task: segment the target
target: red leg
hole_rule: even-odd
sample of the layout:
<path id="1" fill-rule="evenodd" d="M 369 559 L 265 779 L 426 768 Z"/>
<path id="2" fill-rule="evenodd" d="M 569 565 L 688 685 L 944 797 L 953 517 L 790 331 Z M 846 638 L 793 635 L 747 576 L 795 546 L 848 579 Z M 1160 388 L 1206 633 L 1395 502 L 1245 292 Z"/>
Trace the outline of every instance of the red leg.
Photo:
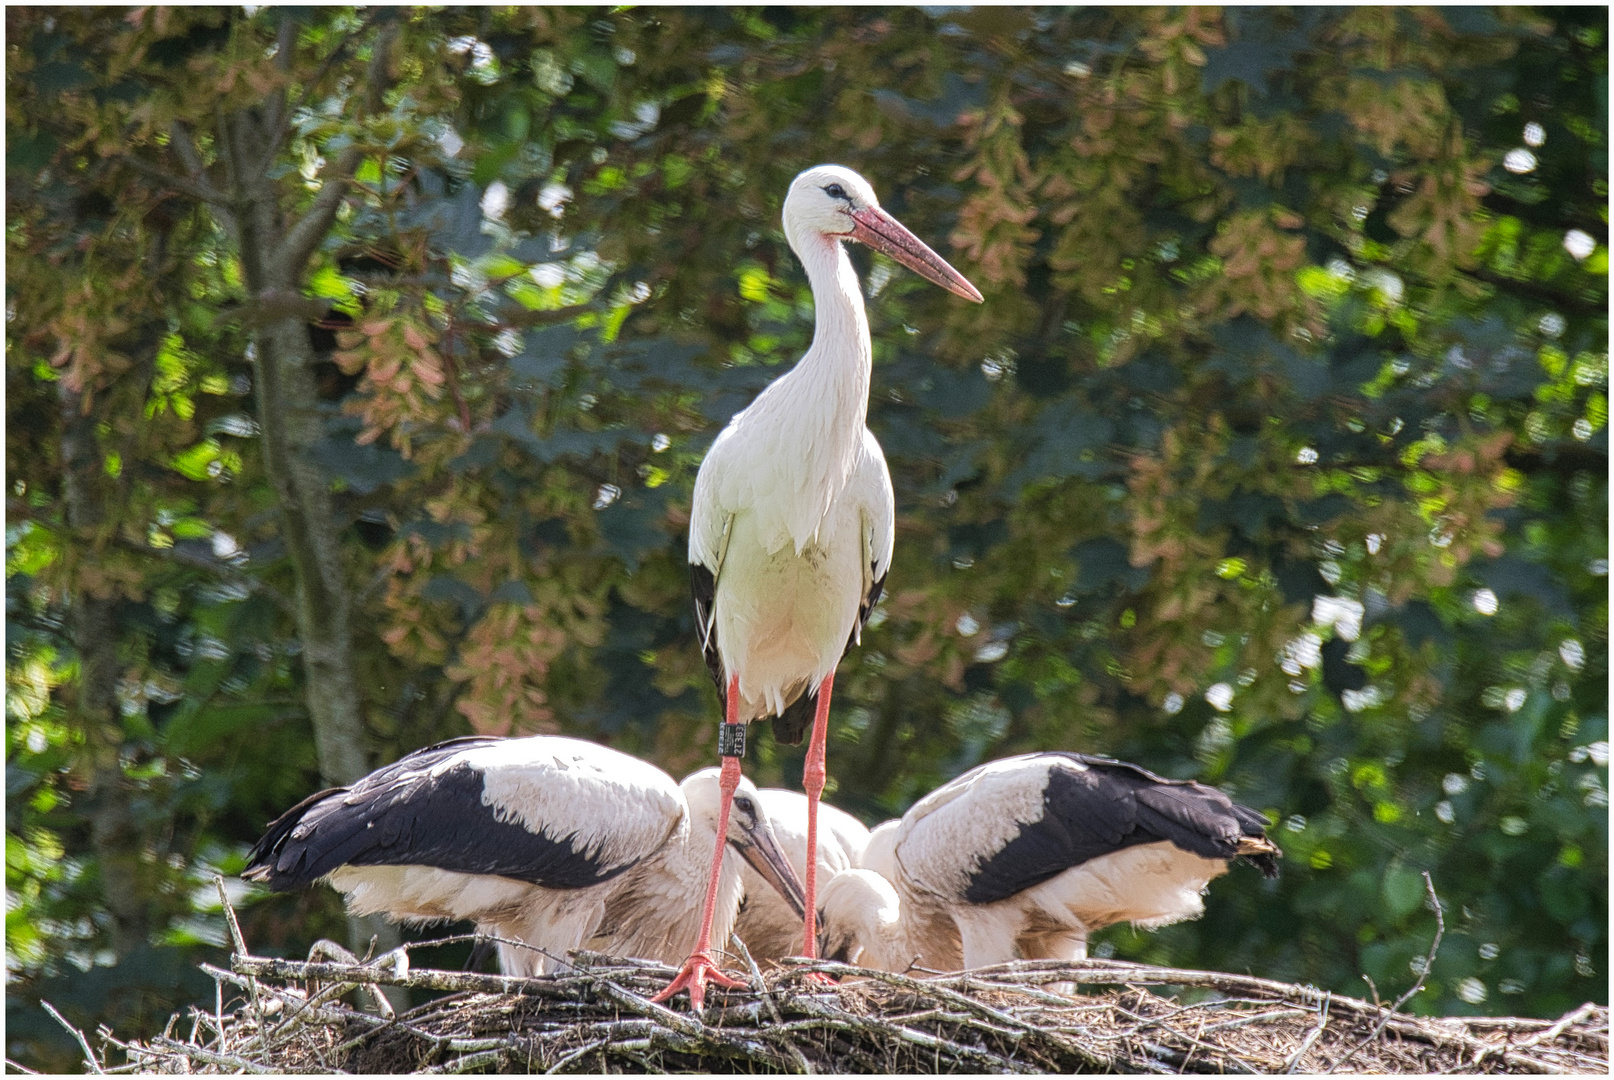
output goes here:
<path id="1" fill-rule="evenodd" d="M 698 1013 L 703 1005 L 705 985 L 708 980 L 726 988 L 740 988 L 746 984 L 723 974 L 709 951 L 712 924 L 714 920 L 716 899 L 726 846 L 726 835 L 732 800 L 742 774 L 739 757 L 722 757 L 720 780 L 721 799 L 717 827 L 717 844 L 705 899 L 700 932 L 694 950 L 670 985 L 652 998 L 653 1002 L 665 1002 L 681 990 L 688 990 L 692 1008 Z M 738 681 L 736 676 L 730 679 L 726 723 L 736 723 L 738 708 Z"/>
<path id="2" fill-rule="evenodd" d="M 816 914 L 818 806 L 827 775 L 825 761 L 828 717 L 834 676 L 832 671 L 820 684 L 814 722 L 804 767 L 803 782 L 808 801 L 808 827 L 804 890 L 805 894 L 804 955 L 810 959 L 817 957 Z"/>

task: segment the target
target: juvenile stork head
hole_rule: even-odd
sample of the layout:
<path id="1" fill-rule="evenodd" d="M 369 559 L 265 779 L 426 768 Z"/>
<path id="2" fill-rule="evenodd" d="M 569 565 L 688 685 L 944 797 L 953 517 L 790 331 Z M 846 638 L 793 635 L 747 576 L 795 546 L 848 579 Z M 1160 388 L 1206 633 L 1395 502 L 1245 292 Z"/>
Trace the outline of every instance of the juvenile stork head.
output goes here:
<path id="1" fill-rule="evenodd" d="M 859 241 L 903 264 L 931 282 L 973 302 L 982 302 L 983 297 L 967 279 L 881 207 L 871 185 L 860 175 L 844 166 L 822 165 L 803 171 L 793 182 L 783 205 L 783 223 L 791 246 L 800 256 L 803 243 L 815 235 L 837 241 L 844 239 Z"/>
<path id="2" fill-rule="evenodd" d="M 833 876 L 825 885 L 819 897 L 820 912 L 818 938 L 821 955 L 826 959 L 893 972 L 905 972 L 919 956 L 911 947 L 905 931 L 901 901 L 893 886 L 881 874 L 865 869 L 849 869 Z"/>
<path id="3" fill-rule="evenodd" d="M 764 880 L 773 887 L 799 915 L 805 912 L 804 890 L 799 878 L 778 842 L 760 796 L 751 780 L 742 777 L 734 795 L 726 833 L 726 840 Z M 715 837 L 720 813 L 721 793 L 718 768 L 706 768 L 691 774 L 680 785 L 697 828 Z"/>

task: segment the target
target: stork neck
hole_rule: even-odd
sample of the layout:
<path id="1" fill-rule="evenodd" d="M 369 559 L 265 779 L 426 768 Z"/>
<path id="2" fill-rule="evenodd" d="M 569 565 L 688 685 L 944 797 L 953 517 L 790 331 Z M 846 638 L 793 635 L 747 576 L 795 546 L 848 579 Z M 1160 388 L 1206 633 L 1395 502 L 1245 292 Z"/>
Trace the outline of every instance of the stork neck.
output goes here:
<path id="1" fill-rule="evenodd" d="M 868 936 L 863 959 L 884 970 L 899 972 L 905 971 L 924 951 L 915 944 L 911 923 L 912 917 L 906 905 L 902 905 L 898 910 L 875 913 L 864 931 Z"/>
<path id="2" fill-rule="evenodd" d="M 813 291 L 815 309 L 815 331 L 812 344 L 796 367 L 798 377 L 825 385 L 837 414 L 855 419 L 854 431 L 860 434 L 866 420 L 872 361 L 870 331 L 857 275 L 842 241 L 814 231 L 803 237 L 793 237 L 793 247 L 801 259 Z"/>

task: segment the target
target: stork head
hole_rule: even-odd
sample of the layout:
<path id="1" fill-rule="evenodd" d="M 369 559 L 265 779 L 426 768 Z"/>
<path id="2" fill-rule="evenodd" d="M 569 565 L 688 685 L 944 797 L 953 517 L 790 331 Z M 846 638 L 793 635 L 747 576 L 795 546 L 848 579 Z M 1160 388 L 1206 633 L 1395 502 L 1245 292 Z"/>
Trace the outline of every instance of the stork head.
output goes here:
<path id="1" fill-rule="evenodd" d="M 784 229 L 793 246 L 797 246 L 799 237 L 815 234 L 836 240 L 845 239 L 860 241 L 902 263 L 930 281 L 966 299 L 981 303 L 983 298 L 976 288 L 962 275 L 881 207 L 871 185 L 853 170 L 838 165 L 821 165 L 804 171 L 795 178 L 786 197 L 783 210 Z"/>
<path id="2" fill-rule="evenodd" d="M 905 951 L 901 925 L 901 903 L 894 887 L 881 875 L 867 869 L 851 869 L 834 874 L 819 891 L 818 940 L 820 955 L 825 959 L 898 972 L 906 971 L 914 957 L 900 955 Z"/>
<path id="3" fill-rule="evenodd" d="M 773 887 L 798 914 L 805 914 L 805 892 L 797 874 L 778 842 L 758 791 L 749 779 L 742 777 L 734 794 L 726 835 L 727 843 Z M 681 784 L 692 817 L 706 836 L 716 833 L 722 795 L 717 768 L 707 768 L 690 775 Z"/>

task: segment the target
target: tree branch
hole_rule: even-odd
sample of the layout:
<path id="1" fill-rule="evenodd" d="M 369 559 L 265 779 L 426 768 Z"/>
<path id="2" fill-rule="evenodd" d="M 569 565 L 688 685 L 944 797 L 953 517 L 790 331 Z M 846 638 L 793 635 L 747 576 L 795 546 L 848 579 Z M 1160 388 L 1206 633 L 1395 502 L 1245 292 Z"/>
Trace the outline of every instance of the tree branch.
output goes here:
<path id="1" fill-rule="evenodd" d="M 363 156 L 362 148 L 356 143 L 346 147 L 331 168 L 331 173 L 309 210 L 288 231 L 273 255 L 284 275 L 281 280 L 293 282 L 300 280 L 303 267 L 332 224 Z M 396 35 L 396 28 L 391 28 L 377 37 L 367 71 L 368 93 L 366 97 L 366 112 L 378 111 L 382 104 L 391 45 Z"/>
<path id="2" fill-rule="evenodd" d="M 282 276 L 280 280 L 299 281 L 304 266 L 329 229 L 347 192 L 351 178 L 363 156 L 362 150 L 356 145 L 349 145 L 332 165 L 332 175 L 327 179 L 307 212 L 293 224 L 277 247 L 272 258 L 280 265 Z"/>
<path id="3" fill-rule="evenodd" d="M 232 205 L 228 197 L 205 182 L 188 180 L 149 163 L 131 154 L 126 154 L 117 159 L 143 174 L 195 199 L 229 209 Z"/>
<path id="4" fill-rule="evenodd" d="M 1343 1057 L 1328 1068 L 1325 1073 L 1333 1074 L 1351 1061 L 1358 1052 L 1375 1041 L 1393 1017 L 1405 1003 L 1422 990 L 1437 954 L 1444 934 L 1444 923 L 1442 905 L 1436 892 L 1429 872 L 1424 870 L 1423 875 L 1426 886 L 1427 897 L 1436 917 L 1437 927 L 1423 965 L 1414 984 L 1406 991 L 1386 1010 L 1371 1034 L 1356 1045 Z"/>
<path id="5" fill-rule="evenodd" d="M 289 133 L 291 120 L 307 104 L 324 78 L 353 42 L 371 26 L 379 9 L 372 8 L 359 27 L 349 33 L 332 49 L 319 68 L 305 85 L 303 92 L 294 106 L 284 111 L 275 126 L 269 154 L 271 158 L 279 151 Z M 289 51 L 283 47 L 279 59 L 284 60 L 289 68 Z M 282 27 L 291 24 L 289 20 Z"/>
<path id="6" fill-rule="evenodd" d="M 1477 267 L 1464 272 L 1470 277 L 1527 300 L 1580 315 L 1607 315 L 1607 306 L 1591 303 L 1578 296 L 1525 280 L 1501 275 L 1482 267 Z"/>
<path id="7" fill-rule="evenodd" d="M 584 312 L 598 309 L 593 301 L 552 310 L 533 310 L 512 306 L 502 308 L 495 313 L 497 322 L 487 324 L 486 329 L 525 329 L 552 325 L 568 321 Z"/>
<path id="8" fill-rule="evenodd" d="M 366 110 L 371 113 L 379 112 L 384 106 L 384 95 L 389 83 L 388 73 L 392 47 L 398 36 L 398 25 L 394 23 L 377 36 L 366 71 L 367 91 L 365 102 Z"/>
<path id="9" fill-rule="evenodd" d="M 226 181 L 231 190 L 240 191 L 242 173 L 239 167 L 233 133 L 221 103 L 216 102 L 214 111 L 218 132 L 217 137 L 218 155 L 225 167 Z"/>
<path id="10" fill-rule="evenodd" d="M 356 608 L 363 608 L 376 599 L 384 588 L 394 575 L 391 568 L 385 566 L 372 575 L 371 579 L 357 595 L 355 602 Z"/>
<path id="11" fill-rule="evenodd" d="M 170 561 L 207 571 L 220 579 L 266 596 L 286 613 L 295 616 L 296 608 L 290 598 L 268 583 L 244 573 L 229 565 L 201 556 L 194 555 L 177 548 L 156 548 L 135 543 L 126 539 L 120 539 L 120 543 L 127 548 L 144 555 L 155 555 Z"/>
<path id="12" fill-rule="evenodd" d="M 264 290 L 242 304 L 223 307 L 214 315 L 213 322 L 215 327 L 235 320 L 248 329 L 259 329 L 275 320 L 289 317 L 308 322 L 319 322 L 330 314 L 330 302 L 309 297 L 294 291 L 271 288 Z"/>
<path id="13" fill-rule="evenodd" d="M 83 1053 L 85 1062 L 90 1072 L 97 1074 L 103 1074 L 102 1069 L 82 1032 L 67 1021 L 58 1010 L 47 1001 L 42 1000 L 40 1004 L 52 1017 L 76 1039 Z"/>
<path id="14" fill-rule="evenodd" d="M 277 43 L 276 66 L 283 72 L 289 73 L 292 67 L 292 60 L 297 41 L 298 30 L 295 21 L 289 18 L 284 18 L 277 31 Z"/>
<path id="15" fill-rule="evenodd" d="M 206 167 L 190 133 L 183 124 L 176 120 L 170 126 L 170 145 L 178 155 L 193 180 L 199 183 L 205 183 Z"/>
<path id="16" fill-rule="evenodd" d="M 288 89 L 283 85 L 265 105 L 263 110 L 264 148 L 262 157 L 263 167 L 267 168 L 273 161 L 283 143 L 285 135 L 289 129 Z M 290 17 L 282 20 L 277 32 L 275 66 L 284 76 L 290 74 L 296 48 L 298 31 L 295 22 Z"/>

